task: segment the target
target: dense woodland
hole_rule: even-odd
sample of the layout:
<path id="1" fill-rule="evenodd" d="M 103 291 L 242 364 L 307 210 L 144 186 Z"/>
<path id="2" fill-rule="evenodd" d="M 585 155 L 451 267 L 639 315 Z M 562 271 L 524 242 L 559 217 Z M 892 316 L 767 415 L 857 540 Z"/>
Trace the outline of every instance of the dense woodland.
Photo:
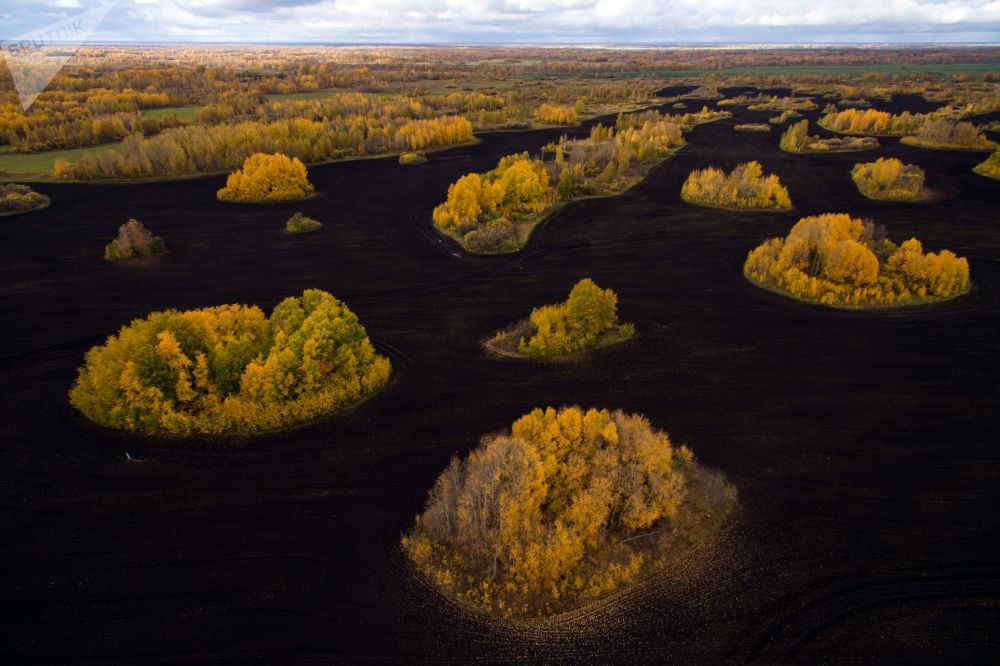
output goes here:
<path id="1" fill-rule="evenodd" d="M 314 193 L 314 186 L 309 182 L 307 168 L 299 159 L 280 154 L 271 155 L 258 153 L 247 158 L 241 168 L 229 175 L 226 186 L 217 192 L 217 198 L 221 201 L 244 203 L 284 202 L 301 199 Z"/>
<path id="2" fill-rule="evenodd" d="M 103 426 L 139 432 L 174 434 L 248 432 L 278 428 L 322 416 L 370 395 L 387 383 L 391 370 L 389 361 L 375 352 L 362 325 L 346 305 L 324 291 L 306 290 L 301 297 L 288 297 L 276 306 L 268 318 L 257 306 L 227 305 L 181 312 L 173 310 L 157 312 L 123 327 L 118 333 L 89 351 L 70 394 L 71 403 L 88 418 Z"/>
<path id="3" fill-rule="evenodd" d="M 912 237 L 898 246 L 886 238 L 884 230 L 871 222 L 853 218 L 846 214 L 825 214 L 802 218 L 792 229 L 787 237 L 770 239 L 750 252 L 744 266 L 744 273 L 748 279 L 762 286 L 826 305 L 856 307 L 873 307 L 911 305 L 947 299 L 966 292 L 970 286 L 968 261 L 947 250 L 925 253 L 920 242 Z"/>
<path id="4" fill-rule="evenodd" d="M 851 176 L 861 193 L 872 199 L 886 201 L 912 201 L 921 198 L 925 177 L 925 173 L 918 165 L 906 164 L 895 158 L 878 158 L 874 163 L 856 163 L 851 172 Z"/>
<path id="5" fill-rule="evenodd" d="M 410 533 L 403 538 L 403 548 L 418 570 L 446 596 L 500 616 L 538 616 L 571 609 L 614 592 L 666 562 L 686 544 L 710 534 L 735 502 L 735 492 L 720 476 L 700 468 L 687 446 L 676 447 L 665 433 L 655 430 L 644 417 L 616 411 L 572 408 L 535 410 L 515 421 L 509 432 L 487 437 L 465 460 L 454 458 L 431 490 L 426 507 Z"/>
<path id="6" fill-rule="evenodd" d="M 791 208 L 792 204 L 788 191 L 781 183 L 776 174 L 764 174 L 762 165 L 756 161 L 738 165 L 729 173 L 713 167 L 692 171 L 682 187 L 681 196 L 684 201 L 694 204 L 726 208 L 769 210 L 785 210 Z"/>
<path id="7" fill-rule="evenodd" d="M 562 303 L 535 308 L 528 318 L 499 333 L 487 343 L 487 348 L 502 354 L 515 354 L 530 358 L 542 358 L 563 355 L 590 349 L 600 345 L 612 344 L 629 338 L 635 333 L 632 325 L 618 323 L 617 296 L 611 289 L 602 289 L 589 278 L 584 278 L 573 287 L 567 300 Z"/>

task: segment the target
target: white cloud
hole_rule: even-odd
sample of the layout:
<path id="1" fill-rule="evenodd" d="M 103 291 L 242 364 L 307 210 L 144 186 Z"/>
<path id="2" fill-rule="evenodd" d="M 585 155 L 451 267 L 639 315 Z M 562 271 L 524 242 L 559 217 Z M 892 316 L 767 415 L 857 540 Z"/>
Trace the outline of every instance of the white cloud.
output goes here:
<path id="1" fill-rule="evenodd" d="M 760 0 L 159 0 L 124 0 L 104 25 L 98 38 L 123 40 L 198 39 L 257 41 L 394 42 L 560 41 L 647 42 L 733 41 L 750 40 L 816 41 L 840 35 L 845 41 L 886 34 L 911 34 L 925 41 L 949 41 L 975 34 L 979 41 L 1000 41 L 1000 0 L 839 0 L 831 4 L 818 0 L 777 2 Z M 0 0 L 0 11 L 11 9 L 21 31 L 33 21 L 45 22 L 40 10 L 25 9 L 23 0 Z M 49 0 L 47 7 L 91 6 L 96 0 Z"/>

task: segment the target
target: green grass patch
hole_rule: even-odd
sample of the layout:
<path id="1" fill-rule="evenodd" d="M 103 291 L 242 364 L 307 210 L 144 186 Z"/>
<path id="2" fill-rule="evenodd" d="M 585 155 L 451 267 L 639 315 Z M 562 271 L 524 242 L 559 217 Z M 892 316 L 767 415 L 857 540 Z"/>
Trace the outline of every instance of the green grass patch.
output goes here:
<path id="1" fill-rule="evenodd" d="M 144 110 L 143 113 L 147 117 L 160 119 L 164 117 L 173 115 L 186 122 L 194 121 L 196 114 L 203 107 L 196 105 L 187 106 L 168 107 Z"/>
<path id="2" fill-rule="evenodd" d="M 6 173 L 22 179 L 37 179 L 44 180 L 51 179 L 55 161 L 60 158 L 73 163 L 85 155 L 103 151 L 120 149 L 120 144 L 116 143 L 74 149 L 50 151 L 27 154 L 0 151 L 0 173 Z"/>

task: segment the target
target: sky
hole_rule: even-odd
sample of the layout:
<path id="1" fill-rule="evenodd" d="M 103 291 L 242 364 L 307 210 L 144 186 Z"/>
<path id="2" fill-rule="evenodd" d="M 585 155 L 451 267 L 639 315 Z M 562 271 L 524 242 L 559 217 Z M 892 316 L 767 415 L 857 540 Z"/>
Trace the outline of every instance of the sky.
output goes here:
<path id="1" fill-rule="evenodd" d="M 284 42 L 417 44 L 421 43 L 562 44 L 822 43 L 968 42 L 1000 44 L 1000 0 L 455 0 L 117 0 L 89 40 L 93 42 Z M 9 40 L 101 5 L 111 0 L 0 0 L 0 40 Z"/>

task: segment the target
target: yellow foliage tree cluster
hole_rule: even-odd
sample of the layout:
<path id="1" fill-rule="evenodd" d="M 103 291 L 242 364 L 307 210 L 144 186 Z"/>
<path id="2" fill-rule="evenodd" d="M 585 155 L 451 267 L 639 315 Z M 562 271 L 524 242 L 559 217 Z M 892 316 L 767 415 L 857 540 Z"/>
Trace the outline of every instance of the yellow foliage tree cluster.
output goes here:
<path id="1" fill-rule="evenodd" d="M 918 165 L 906 164 L 895 158 L 879 158 L 873 163 L 856 163 L 850 173 L 860 192 L 870 199 L 889 201 L 901 201 L 914 200 L 920 197 L 925 179 L 924 171 Z"/>
<path id="2" fill-rule="evenodd" d="M 990 139 L 977 127 L 973 124 L 968 122 L 959 122 L 945 118 L 927 121 L 912 135 L 903 137 L 901 142 L 905 144 L 937 149 L 972 150 L 992 151 L 998 149 L 998 144 Z"/>
<path id="3" fill-rule="evenodd" d="M 256 306 L 228 305 L 181 312 L 173 310 L 154 313 L 123 327 L 118 334 L 90 350 L 70 395 L 71 403 L 92 421 L 104 426 L 133 431 L 171 434 L 249 432 L 278 428 L 324 415 L 373 393 L 386 383 L 392 370 L 389 361 L 375 352 L 361 324 L 345 304 L 321 290 L 306 290 L 301 297 L 289 297 L 276 306 L 269 318 Z"/>
<path id="4" fill-rule="evenodd" d="M 306 167 L 299 159 L 280 154 L 271 155 L 258 153 L 246 159 L 242 168 L 229 175 L 226 186 L 218 191 L 217 196 L 220 201 L 237 202 L 279 202 L 300 199 L 312 193 L 314 189 L 309 181 Z"/>
<path id="5" fill-rule="evenodd" d="M 779 139 L 779 147 L 786 152 L 798 153 L 817 152 L 841 152 L 874 149 L 879 147 L 878 140 L 872 137 L 839 137 L 824 139 L 818 136 L 809 136 L 809 121 L 804 119 L 789 126 Z"/>
<path id="6" fill-rule="evenodd" d="M 516 342 L 519 353 L 529 357 L 544 357 L 565 354 L 585 350 L 598 345 L 603 334 L 614 331 L 618 333 L 617 339 L 629 338 L 635 331 L 631 325 L 619 325 L 617 315 L 617 295 L 610 289 L 602 289 L 588 277 L 575 284 L 566 302 L 535 308 L 529 316 L 530 328 L 527 335 L 519 337 Z"/>
<path id="7" fill-rule="evenodd" d="M 1000 150 L 997 150 L 992 154 L 983 162 L 978 165 L 974 168 L 974 172 L 981 175 L 997 179 L 1000 179 Z"/>
<path id="8" fill-rule="evenodd" d="M 575 125 L 578 120 L 578 115 L 576 109 L 572 106 L 557 106 L 545 103 L 539 106 L 536 112 L 535 116 L 538 121 L 542 123 L 557 125 Z"/>
<path id="9" fill-rule="evenodd" d="M 600 598 L 631 582 L 647 567 L 664 559 L 676 537 L 694 526 L 725 515 L 734 500 L 734 492 L 717 477 L 714 484 L 703 483 L 707 473 L 700 469 L 687 446 L 675 447 L 665 433 L 653 429 L 645 417 L 614 411 L 570 407 L 537 409 L 515 421 L 509 433 L 488 437 L 465 460 L 453 459 L 431 490 L 425 510 L 403 542 L 404 550 L 423 574 L 445 594 L 500 616 L 552 614 Z"/>
<path id="10" fill-rule="evenodd" d="M 844 134 L 901 136 L 914 132 L 927 120 L 927 116 L 920 114 L 912 114 L 906 111 L 898 115 L 872 109 L 865 110 L 851 108 L 840 111 L 836 111 L 823 115 L 818 122 L 821 127 Z"/>
<path id="11" fill-rule="evenodd" d="M 503 157 L 496 168 L 484 174 L 470 173 L 460 178 L 449 187 L 447 199 L 433 210 L 433 222 L 439 229 L 457 236 L 473 249 L 492 250 L 502 249 L 506 244 L 518 241 L 513 222 L 521 218 L 540 213 L 555 200 L 555 192 L 549 181 L 549 174 L 544 162 L 532 159 L 526 152 Z M 488 238 L 490 242 L 479 245 Z"/>
<path id="12" fill-rule="evenodd" d="M 967 292 L 970 286 L 968 261 L 948 250 L 924 253 L 919 241 L 911 239 L 898 246 L 883 237 L 876 226 L 845 214 L 825 214 L 802 218 L 792 229 L 787 237 L 770 239 L 750 252 L 744 266 L 744 275 L 754 283 L 826 305 L 864 307 L 907 305 L 945 299 Z"/>
<path id="13" fill-rule="evenodd" d="M 777 175 L 772 174 L 764 175 L 762 166 L 756 161 L 737 165 L 728 175 L 723 170 L 712 167 L 692 171 L 682 188 L 681 195 L 683 200 L 694 204 L 728 208 L 776 209 L 781 210 L 791 208 L 792 203 L 787 190 L 781 183 Z"/>

